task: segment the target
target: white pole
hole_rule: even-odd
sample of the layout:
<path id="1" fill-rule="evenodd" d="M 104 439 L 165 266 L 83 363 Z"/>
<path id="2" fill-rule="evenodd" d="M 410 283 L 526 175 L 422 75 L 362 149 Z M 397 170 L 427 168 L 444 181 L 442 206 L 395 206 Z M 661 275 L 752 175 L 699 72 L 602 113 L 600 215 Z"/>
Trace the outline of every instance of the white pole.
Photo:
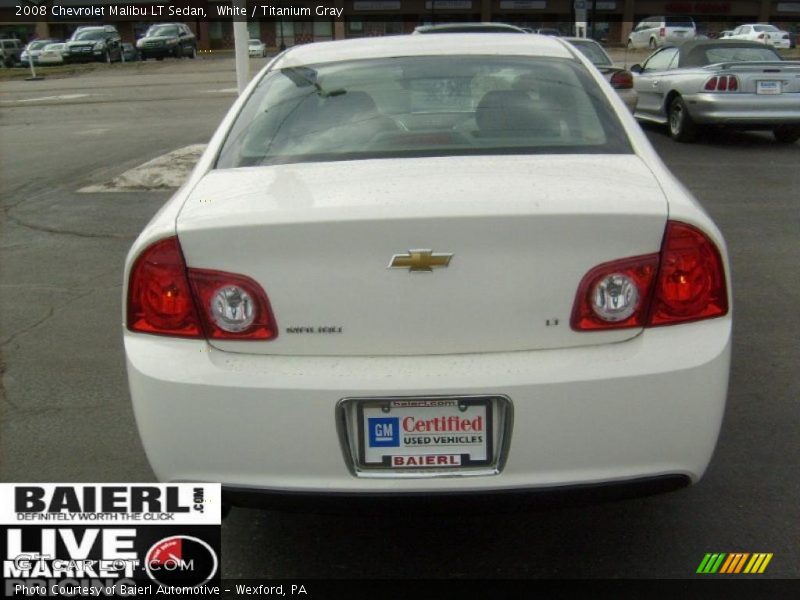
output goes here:
<path id="1" fill-rule="evenodd" d="M 245 0 L 234 0 L 234 7 L 238 16 L 234 16 L 233 27 L 235 47 L 235 59 L 237 78 L 238 93 L 242 93 L 250 79 L 249 74 L 249 61 L 248 48 L 249 36 L 246 18 L 247 6 Z"/>

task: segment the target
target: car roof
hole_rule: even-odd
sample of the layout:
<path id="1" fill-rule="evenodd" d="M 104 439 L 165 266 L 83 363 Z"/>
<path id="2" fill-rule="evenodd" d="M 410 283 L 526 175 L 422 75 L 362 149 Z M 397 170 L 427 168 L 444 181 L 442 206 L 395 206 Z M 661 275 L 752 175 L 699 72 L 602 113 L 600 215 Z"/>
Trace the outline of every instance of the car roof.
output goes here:
<path id="1" fill-rule="evenodd" d="M 486 34 L 449 33 L 438 34 L 374 37 L 296 45 L 281 55 L 274 68 L 282 68 L 312 64 L 330 63 L 351 60 L 405 56 L 456 55 L 507 55 L 561 58 L 574 58 L 572 48 L 558 38 L 530 35 L 521 36 L 514 33 L 498 33 L 492 35 L 491 44 L 486 43 Z"/>
<path id="2" fill-rule="evenodd" d="M 712 48 L 727 47 L 744 48 L 771 49 L 773 48 L 762 43 L 742 40 L 731 39 L 705 40 L 687 41 L 678 46 L 680 54 L 679 64 L 681 67 L 686 66 L 704 66 L 708 63 L 698 57 L 699 53 Z"/>
<path id="3" fill-rule="evenodd" d="M 512 33 L 527 33 L 522 29 L 513 25 L 503 23 L 487 22 L 479 22 L 475 23 L 469 22 L 464 23 L 452 23 L 428 25 L 419 26 L 414 29 L 416 33 L 458 32 L 467 32 L 472 31 L 485 33 L 489 32 L 494 33 L 507 32 Z"/>

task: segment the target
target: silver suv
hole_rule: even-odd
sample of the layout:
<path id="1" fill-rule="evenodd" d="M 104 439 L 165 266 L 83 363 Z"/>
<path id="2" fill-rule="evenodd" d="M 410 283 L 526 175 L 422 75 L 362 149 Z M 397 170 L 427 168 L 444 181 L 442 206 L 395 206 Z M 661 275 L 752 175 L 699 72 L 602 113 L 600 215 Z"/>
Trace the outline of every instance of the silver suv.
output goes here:
<path id="1" fill-rule="evenodd" d="M 22 45 L 19 39 L 0 39 L 0 64 L 6 67 L 12 67 L 21 62 Z"/>
<path id="2" fill-rule="evenodd" d="M 647 18 L 639 23 L 631 32 L 628 37 L 627 45 L 629 49 L 638 48 L 649 48 L 653 50 L 668 44 L 678 44 L 684 41 L 695 39 L 697 32 L 695 23 L 691 17 L 679 16 L 657 16 Z"/>

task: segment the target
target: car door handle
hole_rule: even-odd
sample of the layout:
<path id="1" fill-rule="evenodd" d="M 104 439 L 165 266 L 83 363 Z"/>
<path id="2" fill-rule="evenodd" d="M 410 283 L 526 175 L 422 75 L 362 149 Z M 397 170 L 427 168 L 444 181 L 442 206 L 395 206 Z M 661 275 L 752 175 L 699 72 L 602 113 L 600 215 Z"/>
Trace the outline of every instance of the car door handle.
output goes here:
<path id="1" fill-rule="evenodd" d="M 658 87 L 658 86 L 660 82 L 659 80 L 652 80 L 651 85 L 651 87 L 655 88 Z"/>

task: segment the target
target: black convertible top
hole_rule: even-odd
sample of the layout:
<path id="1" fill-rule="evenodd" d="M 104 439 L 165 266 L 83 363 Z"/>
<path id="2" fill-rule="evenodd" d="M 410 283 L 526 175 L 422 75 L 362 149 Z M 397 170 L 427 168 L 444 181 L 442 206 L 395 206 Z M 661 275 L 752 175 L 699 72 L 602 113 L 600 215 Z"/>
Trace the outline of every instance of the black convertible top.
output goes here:
<path id="1" fill-rule="evenodd" d="M 761 43 L 742 40 L 696 40 L 685 42 L 679 46 L 679 67 L 699 67 L 709 65 L 705 52 L 709 49 L 721 47 L 752 48 L 763 49 L 765 48 L 772 49 L 771 47 Z"/>

